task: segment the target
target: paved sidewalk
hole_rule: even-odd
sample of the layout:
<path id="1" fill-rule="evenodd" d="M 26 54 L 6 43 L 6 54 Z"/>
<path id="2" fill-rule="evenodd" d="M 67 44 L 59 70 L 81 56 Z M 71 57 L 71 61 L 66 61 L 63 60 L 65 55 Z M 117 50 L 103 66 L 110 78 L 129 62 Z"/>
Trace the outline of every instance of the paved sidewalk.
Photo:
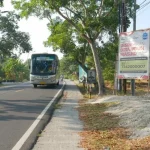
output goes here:
<path id="1" fill-rule="evenodd" d="M 37 142 L 33 148 L 33 150 L 82 150 L 84 149 L 79 147 L 80 138 L 81 138 L 78 133 L 83 130 L 83 126 L 82 122 L 79 119 L 79 115 L 77 109 L 76 111 L 76 107 L 78 107 L 78 100 L 82 98 L 82 96 L 77 87 L 76 86 L 73 81 L 66 80 L 66 87 L 64 92 L 66 93 L 66 97 L 64 98 L 60 101 L 61 107 L 61 108 L 55 110 L 55 111 L 51 120 L 46 127 L 42 133 L 41 138 L 40 136 Z"/>

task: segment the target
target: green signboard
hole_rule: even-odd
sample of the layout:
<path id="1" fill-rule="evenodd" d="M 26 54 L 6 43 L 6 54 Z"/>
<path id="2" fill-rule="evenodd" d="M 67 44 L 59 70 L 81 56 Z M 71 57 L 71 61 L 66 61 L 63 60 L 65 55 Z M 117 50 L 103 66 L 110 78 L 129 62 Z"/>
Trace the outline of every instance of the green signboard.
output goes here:
<path id="1" fill-rule="evenodd" d="M 137 58 L 132 58 L 120 59 L 120 65 L 119 63 L 120 67 L 120 73 L 147 73 L 148 69 L 147 71 L 148 65 L 148 58 L 146 57 L 135 57 Z"/>

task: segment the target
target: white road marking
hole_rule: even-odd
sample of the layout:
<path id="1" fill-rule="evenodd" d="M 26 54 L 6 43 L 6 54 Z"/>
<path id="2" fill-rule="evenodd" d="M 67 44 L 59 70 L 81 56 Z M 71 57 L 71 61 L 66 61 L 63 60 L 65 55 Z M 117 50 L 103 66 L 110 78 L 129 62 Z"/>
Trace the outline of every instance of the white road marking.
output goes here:
<path id="1" fill-rule="evenodd" d="M 0 95 L 4 94 L 9 92 L 10 93 L 10 91 L 12 92 L 14 91 L 12 90 L 9 91 L 4 92 L 0 92 Z M 19 92 L 25 90 L 23 89 L 22 90 L 18 90 L 14 92 Z"/>
<path id="2" fill-rule="evenodd" d="M 23 89 L 22 90 L 18 90 L 14 92 L 19 92 L 25 90 Z"/>
<path id="3" fill-rule="evenodd" d="M 25 133 L 16 144 L 12 149 L 13 150 L 20 150 L 20 149 L 28 138 L 38 124 L 49 108 L 57 97 L 61 91 L 65 84 L 64 83 L 61 89 L 60 89 L 54 97 L 48 104 L 45 108 L 33 123 Z"/>

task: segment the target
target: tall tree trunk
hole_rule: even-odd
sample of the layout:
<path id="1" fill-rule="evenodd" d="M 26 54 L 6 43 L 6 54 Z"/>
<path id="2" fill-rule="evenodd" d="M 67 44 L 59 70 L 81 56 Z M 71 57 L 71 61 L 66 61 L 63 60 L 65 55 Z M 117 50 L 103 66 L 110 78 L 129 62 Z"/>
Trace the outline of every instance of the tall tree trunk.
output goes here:
<path id="1" fill-rule="evenodd" d="M 98 52 L 96 48 L 96 46 L 95 42 L 91 42 L 90 45 L 90 46 L 92 50 L 94 61 L 96 69 L 96 71 L 98 82 L 99 91 L 98 95 L 104 95 L 105 93 L 105 89 L 103 75 L 101 66 L 99 57 Z"/>

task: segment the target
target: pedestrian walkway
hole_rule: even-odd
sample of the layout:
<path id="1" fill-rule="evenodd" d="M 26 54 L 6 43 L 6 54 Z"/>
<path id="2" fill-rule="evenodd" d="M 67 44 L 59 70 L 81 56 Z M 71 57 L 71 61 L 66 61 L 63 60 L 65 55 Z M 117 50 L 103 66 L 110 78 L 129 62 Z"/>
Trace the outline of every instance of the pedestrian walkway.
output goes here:
<path id="1" fill-rule="evenodd" d="M 46 127 L 42 133 L 41 138 L 40 136 L 37 142 L 33 148 L 33 150 L 83 150 L 83 148 L 80 148 L 79 145 L 81 138 L 78 133 L 83 130 L 83 125 L 81 121 L 79 119 L 79 115 L 77 110 L 76 109 L 78 106 L 78 100 L 82 98 L 82 94 L 81 94 L 76 86 L 73 81 L 67 80 L 66 81 L 65 95 L 62 99 L 59 104 L 60 104 L 60 108 L 55 110 L 55 111 L 51 120 Z"/>

